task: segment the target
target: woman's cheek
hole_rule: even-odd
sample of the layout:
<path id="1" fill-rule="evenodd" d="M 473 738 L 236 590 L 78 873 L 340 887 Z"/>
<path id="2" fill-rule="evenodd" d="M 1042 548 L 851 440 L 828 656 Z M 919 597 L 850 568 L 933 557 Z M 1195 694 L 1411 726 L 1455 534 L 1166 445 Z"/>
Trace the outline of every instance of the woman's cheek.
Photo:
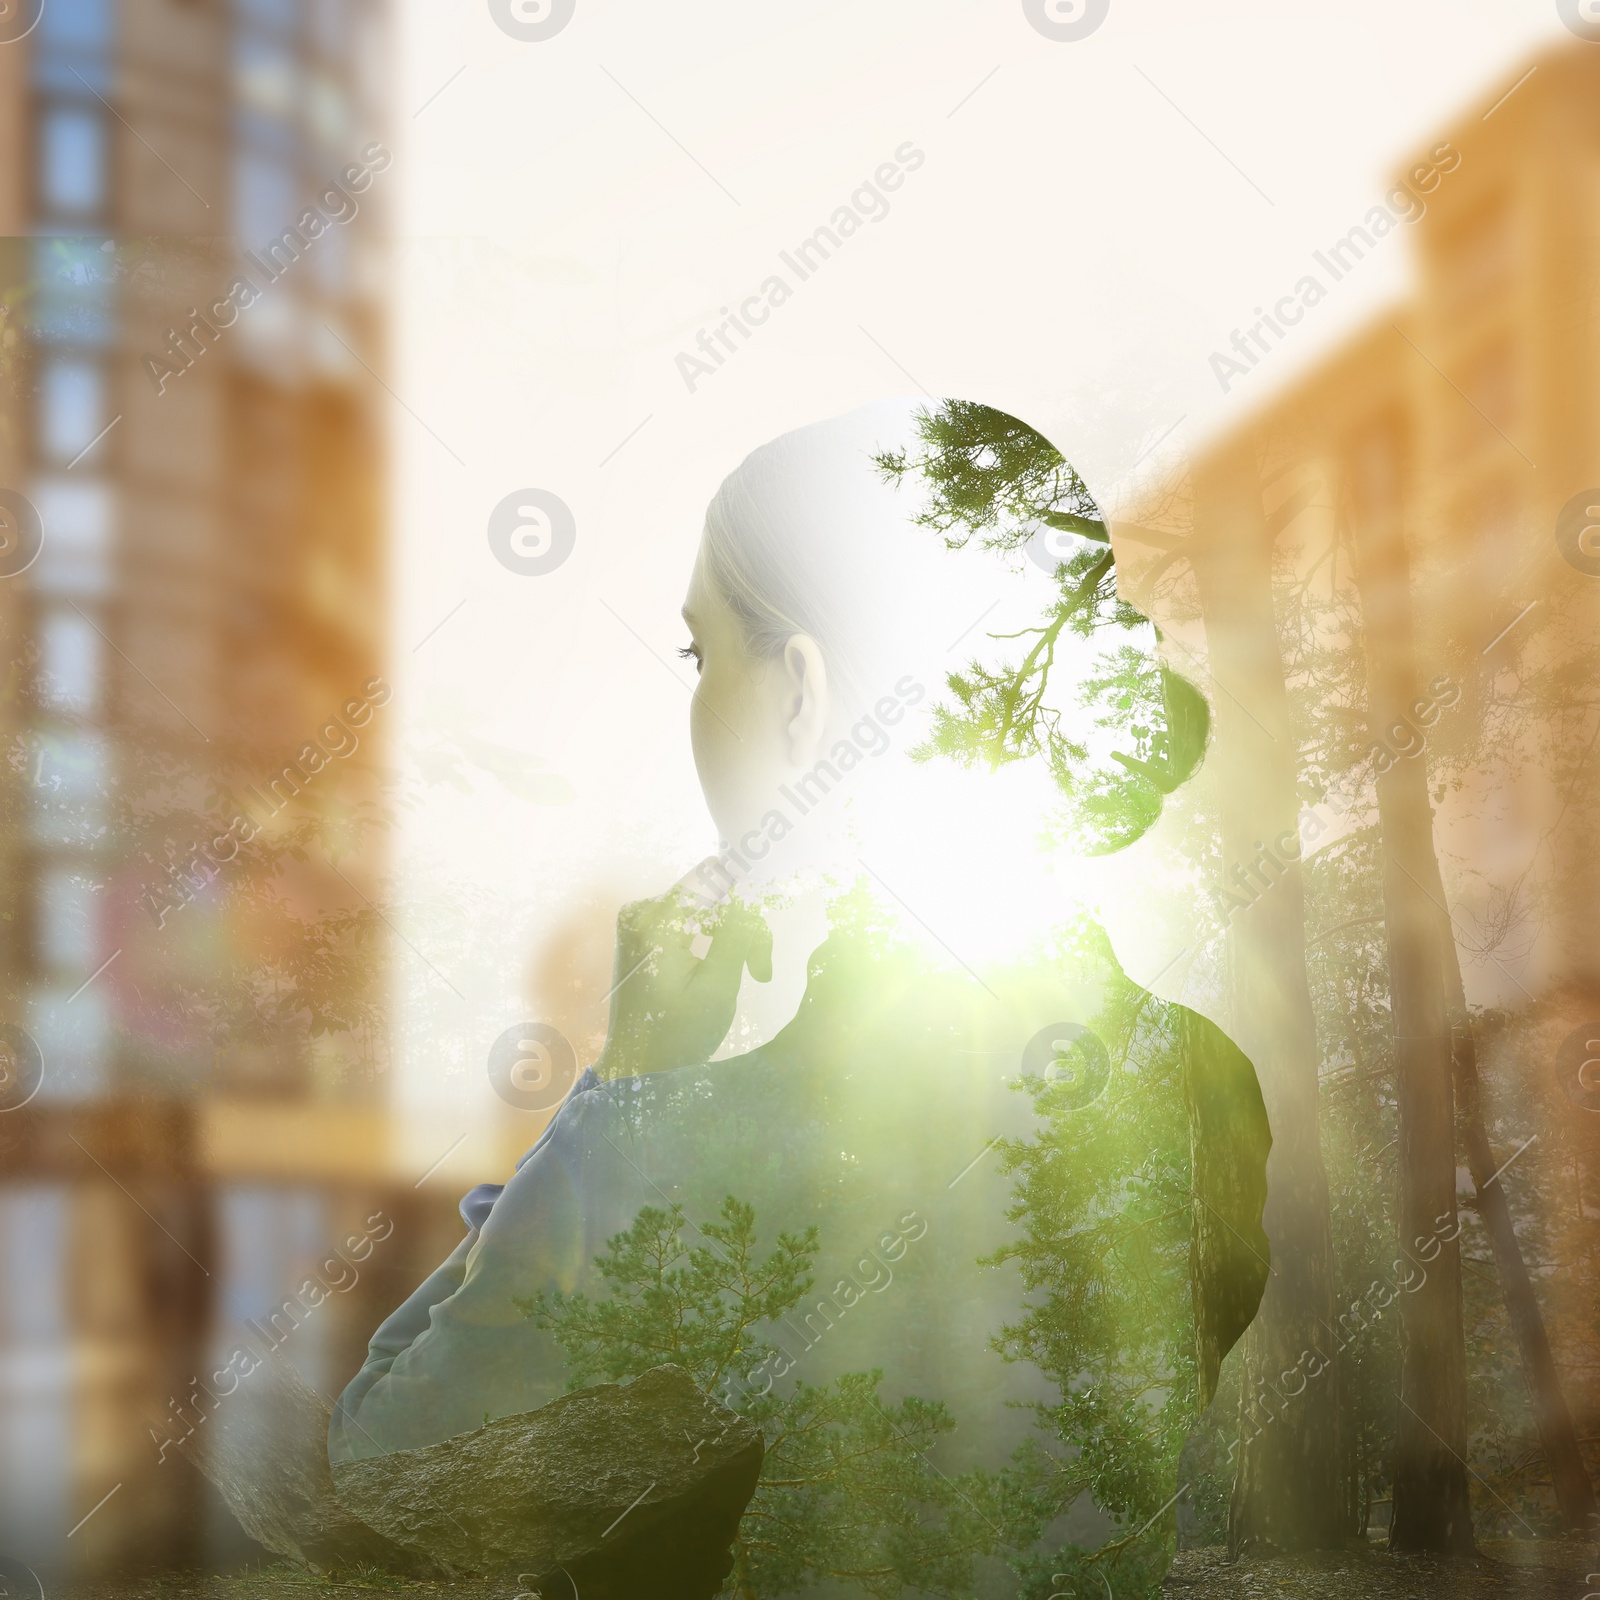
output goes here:
<path id="1" fill-rule="evenodd" d="M 739 746 L 738 735 L 742 734 L 740 698 L 724 673 L 709 668 L 700 678 L 693 703 L 697 758 L 702 747 L 717 776 L 725 780 Z"/>
<path id="2" fill-rule="evenodd" d="M 713 802 L 720 787 L 719 780 L 721 763 L 717 739 L 718 725 L 708 706 L 705 684 L 701 684 L 691 701 L 690 712 L 690 728 L 691 746 L 697 775 L 708 802 Z"/>

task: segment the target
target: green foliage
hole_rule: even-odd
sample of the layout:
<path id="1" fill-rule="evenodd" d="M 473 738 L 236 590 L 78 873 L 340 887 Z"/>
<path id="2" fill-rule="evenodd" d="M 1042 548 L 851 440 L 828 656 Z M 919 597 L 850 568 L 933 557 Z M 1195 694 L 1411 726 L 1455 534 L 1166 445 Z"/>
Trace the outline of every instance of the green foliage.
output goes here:
<path id="1" fill-rule="evenodd" d="M 1098 509 L 1083 481 L 1049 441 L 1022 421 L 988 406 L 964 401 L 947 401 L 935 411 L 919 413 L 919 430 L 925 449 L 914 461 L 905 450 L 884 452 L 873 459 L 882 473 L 897 480 L 915 471 L 933 491 L 932 503 L 918 520 L 944 535 L 949 548 L 962 548 L 976 534 L 981 548 L 1014 551 L 1029 542 L 1040 524 L 1105 544 L 1108 537 Z"/>
<path id="2" fill-rule="evenodd" d="M 754 1210 L 730 1197 L 724 1201 L 720 1221 L 707 1221 L 696 1230 L 707 1243 L 685 1247 L 683 1208 L 642 1208 L 629 1231 L 613 1237 L 596 1265 L 611 1294 L 601 1301 L 555 1291 L 547 1300 L 516 1302 L 524 1312 L 555 1331 L 568 1357 L 568 1388 L 633 1377 L 665 1362 L 683 1366 L 708 1393 L 762 1363 L 773 1351 L 755 1331 L 797 1304 L 814 1283 L 809 1270 L 818 1245 L 815 1227 L 800 1235 L 780 1233 L 776 1250 L 756 1261 Z"/>
<path id="3" fill-rule="evenodd" d="M 945 1597 L 974 1594 L 974 1559 L 996 1547 L 998 1480 L 976 1473 L 947 1478 L 925 1456 L 955 1425 L 944 1406 L 912 1396 L 895 1405 L 879 1397 L 880 1372 L 846 1374 L 829 1385 L 747 1392 L 744 1379 L 781 1353 L 760 1331 L 792 1309 L 810 1289 L 818 1233 L 779 1233 L 775 1249 L 759 1253 L 754 1210 L 729 1196 L 718 1218 L 694 1229 L 704 1243 L 687 1246 L 682 1208 L 642 1208 L 630 1229 L 612 1238 L 596 1265 L 610 1293 L 602 1300 L 558 1292 L 516 1302 L 522 1312 L 553 1332 L 568 1356 L 570 1389 L 595 1381 L 628 1379 L 669 1361 L 685 1368 L 706 1392 L 726 1391 L 728 1401 L 762 1432 L 767 1447 L 759 1485 L 740 1525 L 728 1594 L 744 1600 L 788 1594 L 827 1579 L 849 1583 L 870 1596 L 896 1596 L 909 1589 Z"/>
<path id="4" fill-rule="evenodd" d="M 1080 1107 L 1064 1084 L 1037 1077 L 1022 1080 L 1041 1119 L 1036 1138 L 1004 1142 L 1004 1166 L 1018 1177 L 1009 1214 L 1023 1231 L 994 1258 L 1019 1263 L 1027 1298 L 1021 1317 L 996 1342 L 1008 1358 L 1032 1362 L 1055 1384 L 1059 1398 L 1034 1406 L 1039 1434 L 1015 1467 L 1041 1528 L 1086 1495 L 1118 1528 L 1097 1546 L 1071 1542 L 1050 1555 L 1025 1551 L 1013 1560 L 1030 1596 L 1053 1592 L 1037 1584 L 1061 1573 L 1060 1592 L 1102 1593 L 1101 1572 L 1119 1597 L 1155 1594 L 1173 1549 L 1177 1460 L 1197 1411 L 1197 1368 L 1190 1288 L 1193 1196 L 1176 1011 L 1118 975 L 1094 1028 L 1110 1049 L 1114 1071 L 1098 1099 Z M 1076 935 L 1086 954 L 1104 959 L 1103 935 L 1085 928 Z"/>
<path id="5" fill-rule="evenodd" d="M 1082 926 L 1046 955 L 1047 968 L 1108 971 L 1102 1011 L 1091 1021 L 1114 1062 L 1110 1082 L 1088 1106 L 1072 1080 L 1023 1079 L 1038 1118 L 1034 1133 L 999 1146 L 1013 1181 L 1010 1242 L 984 1266 L 1014 1263 L 1026 1297 L 995 1348 L 1043 1375 L 1050 1387 L 1029 1411 L 1035 1428 L 1004 1470 L 945 1476 L 930 1463 L 955 1422 L 938 1396 L 888 1401 L 875 1372 L 857 1372 L 820 1387 L 782 1381 L 789 1362 L 767 1335 L 812 1292 L 817 1230 L 760 1235 L 752 1207 L 726 1198 L 719 1215 L 695 1229 L 681 1209 L 646 1207 L 595 1262 L 603 1292 L 551 1295 L 518 1303 L 563 1345 L 572 1385 L 629 1378 L 665 1361 L 678 1364 L 760 1427 L 768 1447 L 761 1482 L 739 1530 L 732 1595 L 782 1596 L 827 1580 L 870 1594 L 976 1595 L 986 1556 L 1009 1562 L 1029 1600 L 1080 1593 L 1130 1599 L 1154 1594 L 1174 1548 L 1179 1457 L 1199 1407 L 1196 1319 L 1207 1294 L 1196 1282 L 1199 1167 L 1190 1159 L 1191 1113 L 1182 1013 L 1122 978 L 1098 929 Z M 871 944 L 875 922 L 869 903 L 852 899 L 855 934 Z M 1264 1147 L 1244 1156 L 1260 1168 Z"/>
<path id="6" fill-rule="evenodd" d="M 914 754 L 923 760 L 942 755 L 967 766 L 984 761 L 993 767 L 1038 756 L 1046 760 L 1065 804 L 1061 830 L 1073 834 L 1084 848 L 1098 853 L 1120 848 L 1144 832 L 1160 813 L 1162 798 L 1190 776 L 1204 752 L 1209 723 L 1204 697 L 1161 663 L 1153 648 L 1114 643 L 1098 670 L 1073 687 L 1077 711 L 1069 718 L 1049 692 L 1064 632 L 1086 639 L 1145 629 L 1152 645 L 1159 637 L 1144 615 L 1118 598 L 1108 531 L 1083 481 L 1049 441 L 1013 416 L 970 402 L 952 401 L 918 415 L 921 452 L 889 451 L 874 458 L 881 472 L 898 482 L 915 475 L 926 496 L 916 521 L 941 535 L 947 545 L 1018 553 L 1047 528 L 1076 535 L 1083 543 L 1054 569 L 1059 596 L 1046 620 L 1017 634 L 990 636 L 1031 640 L 1021 661 L 987 665 L 975 660 L 946 679 L 954 703 L 935 706 L 931 736 Z M 1090 727 L 1132 748 L 1101 753 L 1084 737 Z"/>

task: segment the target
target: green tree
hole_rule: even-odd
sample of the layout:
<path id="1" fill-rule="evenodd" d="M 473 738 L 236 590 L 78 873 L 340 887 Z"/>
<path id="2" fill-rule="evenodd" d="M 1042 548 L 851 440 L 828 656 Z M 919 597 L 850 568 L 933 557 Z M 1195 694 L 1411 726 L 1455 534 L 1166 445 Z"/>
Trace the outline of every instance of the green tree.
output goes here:
<path id="1" fill-rule="evenodd" d="M 915 472 L 931 491 L 922 521 L 951 544 L 1018 552 L 1048 527 L 1080 538 L 1080 547 L 1055 568 L 1060 598 L 1040 626 L 1022 633 L 1035 641 L 1019 664 L 973 665 L 948 680 L 955 705 L 941 709 L 926 754 L 993 763 L 1042 755 L 1065 802 L 1065 826 L 1088 848 L 1114 849 L 1136 838 L 1159 813 L 1162 798 L 1199 765 L 1211 726 L 1206 700 L 1177 674 L 1131 650 L 1077 687 L 1079 710 L 1136 742 L 1135 752 L 1112 752 L 1121 774 L 1096 765 L 1086 738 L 1069 736 L 1049 694 L 1056 644 L 1066 626 L 1087 637 L 1103 629 L 1147 625 L 1147 619 L 1117 599 L 1110 534 L 1077 476 L 1043 436 L 991 408 L 950 401 L 920 418 L 921 451 L 883 454 L 878 466 L 896 479 Z M 1333 1274 L 1328 1189 L 1319 1140 L 1316 1037 L 1305 963 L 1300 867 L 1291 861 L 1272 891 L 1230 928 L 1229 985 L 1233 1016 L 1261 1074 L 1274 1132 L 1268 1226 L 1278 1261 L 1246 1345 L 1252 1391 L 1301 1358 L 1331 1311 Z M 1225 773 L 1218 830 L 1225 859 L 1242 869 L 1266 841 L 1296 832 L 1295 760 L 1271 585 L 1272 542 L 1301 500 L 1267 518 L 1250 474 L 1232 462 L 1193 486 L 1194 531 L 1182 539 L 1144 527 L 1126 531 L 1166 553 L 1162 565 L 1186 559 L 1196 583 L 1218 703 L 1216 746 Z M 1337 1382 L 1329 1382 L 1282 1427 L 1254 1433 L 1242 1456 L 1229 1533 L 1230 1545 L 1298 1548 L 1337 1545 L 1343 1531 L 1336 1505 Z"/>
<path id="2" fill-rule="evenodd" d="M 975 1594 L 975 1558 L 997 1548 L 1000 1479 L 976 1472 L 948 1478 L 925 1455 L 955 1424 L 944 1405 L 913 1396 L 896 1403 L 880 1398 L 878 1371 L 847 1374 L 829 1384 L 751 1387 L 751 1375 L 782 1358 L 761 1332 L 798 1304 L 811 1287 L 818 1230 L 779 1234 L 775 1249 L 759 1253 L 754 1209 L 729 1196 L 719 1216 L 695 1229 L 705 1243 L 686 1245 L 682 1208 L 643 1208 L 628 1231 L 615 1236 L 595 1263 L 610 1293 L 603 1300 L 559 1292 L 516 1302 L 524 1314 L 551 1330 L 569 1357 L 568 1387 L 631 1378 L 666 1362 L 684 1367 L 706 1393 L 719 1393 L 762 1432 L 766 1448 L 760 1481 L 740 1526 L 727 1594 L 748 1600 L 791 1593 L 826 1579 L 850 1583 L 871 1596 L 895 1596 L 909 1590 L 951 1597 Z"/>
<path id="3" fill-rule="evenodd" d="M 974 659 L 946 680 L 954 703 L 934 707 L 932 735 L 916 755 L 999 765 L 1037 757 L 1047 762 L 1066 807 L 1062 825 L 1092 850 L 1114 851 L 1140 835 L 1159 815 L 1163 798 L 1191 775 L 1205 749 L 1210 718 L 1204 697 L 1149 649 L 1132 643 L 1158 644 L 1161 636 L 1145 615 L 1119 599 L 1108 530 L 1085 484 L 1049 441 L 1013 416 L 972 402 L 952 401 L 920 416 L 921 451 L 885 451 L 875 458 L 880 471 L 898 483 L 914 478 L 926 498 L 915 519 L 956 549 L 968 546 L 1019 556 L 1050 530 L 1078 541 L 1050 540 L 1058 598 L 1038 626 L 992 638 L 1030 640 L 1020 660 L 989 665 Z M 1094 670 L 1076 684 L 1076 711 L 1071 715 L 1049 695 L 1058 648 L 1065 632 L 1109 642 Z M 1087 739 L 1090 727 L 1132 747 L 1097 756 Z"/>
<path id="4" fill-rule="evenodd" d="M 1004 1164 L 1017 1178 L 1010 1214 L 1020 1234 L 993 1259 L 1017 1261 L 1027 1297 L 1021 1315 L 996 1342 L 1009 1359 L 1030 1361 L 1051 1380 L 1058 1398 L 1034 1406 L 1037 1434 L 1017 1455 L 1013 1501 L 1028 1500 L 1041 1531 L 1086 1496 L 1116 1528 L 1099 1543 L 1048 1540 L 1030 1549 L 1014 1506 L 1012 1559 L 1030 1597 L 1056 1593 L 1157 1595 L 1175 1544 L 1177 1500 L 1189 1503 L 1200 1482 L 1178 1476 L 1185 1441 L 1214 1392 L 1222 1356 L 1236 1343 L 1259 1303 L 1269 1264 L 1261 1221 L 1266 1120 L 1251 1065 L 1214 1026 L 1180 1006 L 1161 1001 L 1119 973 L 1100 929 L 1085 924 L 1072 932 L 1058 953 L 1062 959 L 1108 965 L 1114 972 L 1093 1029 L 1107 1047 L 1111 1068 L 1104 1090 L 1085 1105 L 1071 1078 L 1025 1076 L 1021 1081 L 1040 1118 L 1035 1137 L 1004 1142 Z"/>

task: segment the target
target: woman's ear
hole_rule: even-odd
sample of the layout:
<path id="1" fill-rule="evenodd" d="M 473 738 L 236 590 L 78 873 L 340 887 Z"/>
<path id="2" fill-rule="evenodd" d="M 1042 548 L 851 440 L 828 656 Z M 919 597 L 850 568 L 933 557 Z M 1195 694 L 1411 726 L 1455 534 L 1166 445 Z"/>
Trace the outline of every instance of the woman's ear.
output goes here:
<path id="1" fill-rule="evenodd" d="M 784 646 L 783 662 L 791 693 L 789 704 L 793 709 L 786 728 L 789 758 L 795 766 L 806 766 L 813 760 L 827 725 L 829 711 L 826 669 L 820 645 L 808 634 L 794 634 Z"/>

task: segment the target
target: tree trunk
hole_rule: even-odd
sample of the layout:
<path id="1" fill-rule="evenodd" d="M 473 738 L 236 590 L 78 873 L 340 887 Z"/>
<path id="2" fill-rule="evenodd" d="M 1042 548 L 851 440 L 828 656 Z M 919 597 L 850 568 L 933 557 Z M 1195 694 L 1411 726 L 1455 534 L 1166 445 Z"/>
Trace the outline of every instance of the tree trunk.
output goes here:
<path id="1" fill-rule="evenodd" d="M 1271 1134 L 1255 1068 L 1236 1043 L 1208 1018 L 1181 1006 L 1179 1012 L 1183 1094 L 1189 1121 L 1193 1205 L 1191 1220 L 1191 1281 L 1196 1333 L 1198 1407 L 1207 1408 L 1215 1394 L 1221 1362 L 1255 1318 L 1271 1268 L 1268 1241 L 1260 1223 L 1266 1196 L 1264 1155 L 1271 1150 Z"/>
<path id="2" fill-rule="evenodd" d="M 1466 1462 L 1465 1352 L 1456 1199 L 1452 1060 L 1439 911 L 1428 886 L 1437 873 L 1425 764 L 1416 758 L 1380 757 L 1377 785 L 1398 1107 L 1400 1388 L 1390 1543 L 1396 1550 L 1470 1553 L 1473 1544 Z M 1354 523 L 1357 580 L 1365 630 L 1369 710 L 1374 737 L 1417 718 L 1419 701 L 1411 611 L 1409 564 L 1401 525 L 1398 452 L 1390 435 L 1373 436 L 1358 466 Z"/>
<path id="3" fill-rule="evenodd" d="M 1562 1390 L 1534 1288 L 1527 1272 L 1499 1172 L 1504 1164 L 1495 1160 L 1483 1117 L 1475 1043 L 1448 910 L 1440 913 L 1447 1001 L 1452 1027 L 1454 1079 L 1462 1137 L 1475 1187 L 1478 1210 L 1492 1245 L 1498 1275 L 1560 1510 L 1570 1532 L 1587 1532 L 1598 1507 Z M 1444 893 L 1435 858 L 1433 879 L 1428 886 L 1444 905 Z"/>
<path id="4" fill-rule="evenodd" d="M 1336 1548 L 1344 1534 L 1339 1491 L 1338 1380 L 1329 1336 L 1333 1284 L 1329 1194 L 1318 1127 L 1318 1050 L 1304 954 L 1303 887 L 1298 852 L 1297 762 L 1271 590 L 1272 535 L 1263 513 L 1254 456 L 1242 449 L 1208 466 L 1195 480 L 1194 564 L 1206 629 L 1216 731 L 1213 758 L 1224 772 L 1221 830 L 1225 877 L 1236 868 L 1261 880 L 1260 893 L 1230 919 L 1229 974 L 1233 1035 L 1257 1068 L 1272 1133 L 1264 1227 L 1270 1243 L 1271 1269 L 1259 1311 L 1244 1340 L 1241 1446 L 1229 1516 L 1229 1546 L 1233 1550 Z M 1304 1382 L 1306 1352 L 1331 1364 Z"/>

